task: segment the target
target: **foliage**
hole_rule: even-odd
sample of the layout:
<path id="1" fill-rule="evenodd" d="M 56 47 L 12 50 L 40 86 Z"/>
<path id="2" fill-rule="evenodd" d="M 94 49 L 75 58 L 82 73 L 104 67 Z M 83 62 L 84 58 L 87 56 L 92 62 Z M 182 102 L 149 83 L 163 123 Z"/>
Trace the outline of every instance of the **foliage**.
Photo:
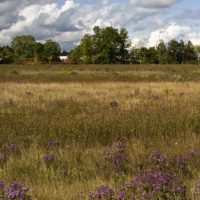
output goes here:
<path id="1" fill-rule="evenodd" d="M 14 52 L 14 57 L 16 62 L 17 62 L 28 59 L 33 59 L 34 55 L 34 50 L 35 42 L 36 42 L 34 37 L 30 35 L 24 35 L 20 36 L 16 36 L 13 40 L 11 46 Z"/>
<path id="2" fill-rule="evenodd" d="M 167 64 L 168 61 L 167 58 L 168 60 L 167 55 L 167 48 L 164 42 L 161 40 L 158 45 L 157 47 L 158 59 L 158 63 L 161 64 Z"/>
<path id="3" fill-rule="evenodd" d="M 18 36 L 14 38 L 12 42 L 11 47 L 5 47 L 0 49 L 0 56 L 2 59 L 2 63 L 10 63 L 14 61 L 14 62 L 19 63 L 37 63 L 44 62 L 51 63 L 55 61 L 59 61 L 59 58 L 58 58 L 61 54 L 61 49 L 59 45 L 59 44 L 54 41 L 50 40 L 48 40 L 43 44 L 39 42 L 36 42 L 35 38 L 33 36 L 29 35 L 21 35 L 23 36 Z"/>
<path id="4" fill-rule="evenodd" d="M 0 63 L 7 64 L 9 64 L 13 62 L 13 50 L 12 48 L 8 46 L 3 46 L 5 47 L 0 47 L 0 59 L 1 57 Z"/>
<path id="5" fill-rule="evenodd" d="M 130 47 L 130 43 L 128 38 L 128 34 L 126 30 L 124 29 L 119 30 L 112 27 L 101 28 L 97 26 L 93 28 L 94 34 L 92 35 L 86 34 L 81 41 L 80 45 L 78 46 L 72 51 L 71 56 L 73 60 L 77 60 L 81 59 L 85 64 L 89 64 L 93 63 L 100 64 L 123 63 L 129 63 L 129 55 L 128 48 Z"/>
<path id="6" fill-rule="evenodd" d="M 122 28 L 118 29 L 111 27 L 100 28 L 99 26 L 93 27 L 93 34 L 86 34 L 82 39 L 79 44 L 72 49 L 70 53 L 62 51 L 58 43 L 52 40 L 47 40 L 44 44 L 37 42 L 33 36 L 27 35 L 16 36 L 13 40 L 10 48 L 9 46 L 0 48 L 0 53 L 1 63 L 10 63 L 14 62 L 19 63 L 48 63 L 59 62 L 59 56 L 64 55 L 68 55 L 68 59 L 66 63 L 71 64 L 131 64 L 184 64 L 189 63 L 194 64 L 198 62 L 198 56 L 199 48 L 198 46 L 194 47 L 191 41 L 184 42 L 183 40 L 179 41 L 174 39 L 165 44 L 161 39 L 156 47 L 143 47 L 137 48 L 133 46 L 131 50 L 131 43 L 126 29 Z"/>
<path id="7" fill-rule="evenodd" d="M 35 63 L 37 63 L 44 60 L 44 54 L 43 56 L 44 48 L 44 44 L 43 44 L 39 42 L 37 42 L 36 44 L 35 42 L 34 51 L 34 59 Z"/>
<path id="8" fill-rule="evenodd" d="M 43 55 L 45 59 L 48 63 L 51 63 L 55 61 L 59 61 L 59 59 L 58 58 L 61 53 L 61 49 L 58 43 L 54 41 L 50 40 L 47 40 L 44 45 L 44 49 L 43 54 L 45 55 Z"/>

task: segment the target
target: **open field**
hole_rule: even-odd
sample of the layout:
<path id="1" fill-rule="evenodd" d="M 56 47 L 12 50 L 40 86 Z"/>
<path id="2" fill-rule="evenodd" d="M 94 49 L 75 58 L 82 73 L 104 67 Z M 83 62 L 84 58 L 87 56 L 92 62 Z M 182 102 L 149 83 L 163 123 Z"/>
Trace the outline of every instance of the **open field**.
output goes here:
<path id="1" fill-rule="evenodd" d="M 173 172 L 181 181 L 186 188 L 184 197 L 167 198 L 173 200 L 200 199 L 199 192 L 195 184 L 200 182 L 200 66 L 194 65 L 161 66 L 153 65 L 131 65 L 73 66 L 57 65 L 32 66 L 0 65 L 0 180 L 9 183 L 15 180 L 29 186 L 30 190 L 29 194 L 36 200 L 87 200 L 90 192 L 95 190 L 102 184 L 116 188 L 120 185 L 132 179 L 138 171 L 152 170 L 166 172 Z M 105 158 L 112 144 L 117 141 L 123 141 L 126 159 L 120 161 L 120 166 Z M 150 154 L 158 150 L 165 157 L 164 161 L 156 158 L 156 165 Z M 164 200 L 168 199 L 161 196 L 155 200 Z M 49 160 L 43 157 L 52 153 Z M 127 197 L 120 200 L 127 200 L 132 199 Z M 112 200 L 113 198 L 107 198 L 103 200 Z M 8 158 L 2 159 L 5 154 Z"/>

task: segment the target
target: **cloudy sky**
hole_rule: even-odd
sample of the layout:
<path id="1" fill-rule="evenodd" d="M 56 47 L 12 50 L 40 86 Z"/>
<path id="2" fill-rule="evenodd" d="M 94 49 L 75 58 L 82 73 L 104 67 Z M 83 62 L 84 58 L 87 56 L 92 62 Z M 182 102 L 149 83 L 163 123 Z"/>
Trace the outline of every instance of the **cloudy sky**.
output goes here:
<path id="1" fill-rule="evenodd" d="M 31 34 L 38 40 L 42 42 L 48 39 L 53 39 L 60 43 L 63 49 L 69 50 L 80 41 L 84 34 L 91 33 L 93 27 L 97 25 L 102 27 L 111 25 L 118 28 L 123 27 L 128 30 L 132 45 L 137 46 L 143 45 L 148 46 L 155 46 L 160 39 L 162 39 L 166 42 L 171 39 L 189 39 L 195 44 L 200 44 L 200 0 L 0 0 L 0 45 L 10 44 L 10 40 L 17 35 L 24 34 Z"/>

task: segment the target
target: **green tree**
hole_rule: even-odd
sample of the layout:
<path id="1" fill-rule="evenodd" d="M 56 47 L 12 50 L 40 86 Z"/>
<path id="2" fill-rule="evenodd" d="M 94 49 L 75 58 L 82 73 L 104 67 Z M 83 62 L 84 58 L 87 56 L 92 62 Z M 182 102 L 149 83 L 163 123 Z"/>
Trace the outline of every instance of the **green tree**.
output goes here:
<path id="1" fill-rule="evenodd" d="M 52 40 L 47 40 L 44 45 L 44 57 L 47 62 L 50 63 L 55 62 L 53 61 L 58 61 L 59 59 L 59 57 L 61 53 L 61 49 L 58 43 Z"/>
<path id="2" fill-rule="evenodd" d="M 81 42 L 80 51 L 79 53 L 83 54 L 82 55 L 82 59 L 85 64 L 91 64 L 92 62 L 92 57 L 94 54 L 94 45 L 92 36 L 88 34 L 86 34 L 82 40 Z"/>
<path id="3" fill-rule="evenodd" d="M 130 56 L 131 56 L 128 49 L 131 47 L 131 43 L 128 36 L 128 31 L 127 33 L 126 29 L 122 28 L 119 33 L 119 46 L 118 59 L 118 63 L 125 64 L 130 63 Z"/>
<path id="4" fill-rule="evenodd" d="M 151 48 L 147 49 L 146 56 L 146 63 L 149 64 L 159 64 L 159 60 L 158 53 L 157 49 L 154 47 L 149 47 Z"/>
<path id="5" fill-rule="evenodd" d="M 191 63 L 197 63 L 198 59 L 198 56 L 194 46 L 191 41 L 188 41 L 185 45 L 185 62 L 188 63 L 188 62 Z"/>
<path id="6" fill-rule="evenodd" d="M 14 52 L 14 55 L 15 61 L 20 62 L 27 59 L 33 59 L 34 55 L 34 47 L 36 42 L 34 37 L 30 35 L 21 35 L 23 36 L 18 36 L 14 38 L 11 44 L 11 46 Z"/>
<path id="7" fill-rule="evenodd" d="M 171 63 L 175 63 L 180 64 L 184 61 L 185 53 L 185 45 L 183 40 L 182 39 L 179 43 L 177 40 L 173 40 L 169 41 L 167 50 L 168 62 Z"/>
<path id="8" fill-rule="evenodd" d="M 75 64 L 79 64 L 82 58 L 81 59 L 82 53 L 81 46 L 79 45 L 77 46 L 70 52 L 70 56 L 69 56 L 72 63 Z"/>
<path id="9" fill-rule="evenodd" d="M 156 49 L 155 47 L 145 48 L 147 47 L 143 47 L 139 48 L 136 48 L 138 49 L 133 48 L 132 53 L 132 63 L 149 64 L 157 64 L 159 63 L 157 50 Z"/>
<path id="10" fill-rule="evenodd" d="M 167 48 L 163 40 L 160 40 L 160 41 L 157 47 L 158 58 L 159 64 L 167 64 Z"/>
<path id="11" fill-rule="evenodd" d="M 34 51 L 34 59 L 35 63 L 36 63 L 40 62 L 44 60 L 44 55 L 43 57 L 44 51 L 44 45 L 42 43 L 38 42 L 36 44 L 35 42 Z"/>
<path id="12" fill-rule="evenodd" d="M 13 52 L 12 48 L 8 46 L 3 46 L 5 47 L 0 47 L 0 57 L 1 59 L 0 63 L 8 64 L 13 62 Z"/>
<path id="13" fill-rule="evenodd" d="M 128 49 L 130 46 L 130 42 L 128 38 L 128 34 L 126 30 L 124 29 L 119 30 L 112 27 L 101 28 L 97 26 L 93 28 L 94 34 L 90 35 L 89 34 L 85 35 L 81 41 L 80 45 L 73 50 L 72 52 L 72 56 L 71 57 L 75 58 L 76 61 L 78 55 L 80 60 L 80 57 L 85 64 L 95 63 L 100 64 L 123 63 L 128 63 L 130 59 L 129 58 L 129 53 Z"/>

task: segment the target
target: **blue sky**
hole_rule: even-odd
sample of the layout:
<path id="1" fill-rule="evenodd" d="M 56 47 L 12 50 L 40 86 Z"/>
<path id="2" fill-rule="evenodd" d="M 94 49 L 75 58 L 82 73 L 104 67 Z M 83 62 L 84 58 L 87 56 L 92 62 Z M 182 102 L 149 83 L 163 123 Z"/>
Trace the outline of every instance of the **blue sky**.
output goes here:
<path id="1" fill-rule="evenodd" d="M 0 45 L 9 44 L 16 35 L 25 34 L 30 34 L 34 35 L 36 39 L 42 42 L 48 39 L 54 39 L 61 45 L 63 49 L 69 50 L 79 43 L 82 37 L 87 33 L 92 33 L 93 27 L 97 25 L 102 27 L 109 26 L 113 26 L 117 28 L 123 27 L 127 29 L 133 46 L 155 46 L 161 38 L 166 42 L 172 39 L 178 39 L 191 40 L 195 45 L 200 44 L 200 0 L 100 0 L 25 0 L 21 1 L 5 0 L 0 0 Z"/>

